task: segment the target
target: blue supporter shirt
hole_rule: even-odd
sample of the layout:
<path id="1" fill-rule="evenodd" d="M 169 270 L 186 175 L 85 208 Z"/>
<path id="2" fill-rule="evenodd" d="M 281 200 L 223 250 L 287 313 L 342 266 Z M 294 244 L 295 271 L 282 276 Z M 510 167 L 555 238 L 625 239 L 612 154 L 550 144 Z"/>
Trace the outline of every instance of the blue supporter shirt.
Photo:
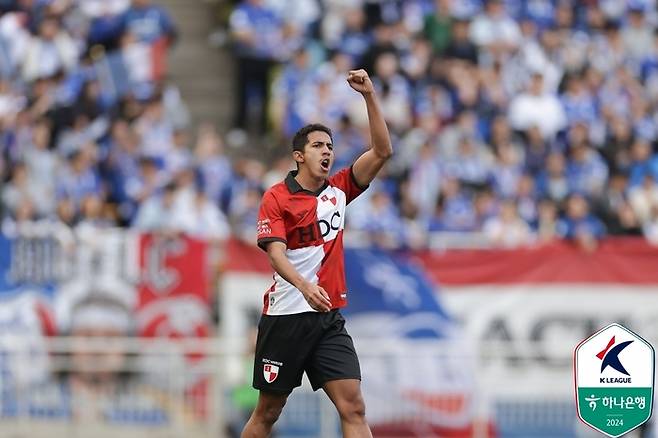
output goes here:
<path id="1" fill-rule="evenodd" d="M 430 220 L 429 231 L 473 231 L 476 225 L 476 215 L 473 206 L 472 200 L 466 196 L 459 194 L 444 201 L 442 213 L 439 218 L 435 217 Z"/>
<path id="2" fill-rule="evenodd" d="M 552 0 L 527 0 L 520 3 L 520 17 L 529 19 L 535 23 L 539 29 L 544 29 L 554 24 L 555 5 Z"/>
<path id="3" fill-rule="evenodd" d="M 265 7 L 260 7 L 245 3 L 241 3 L 234 11 L 230 18 L 230 27 L 235 31 L 250 32 L 255 39 L 253 45 L 249 45 L 239 42 L 235 42 L 235 48 L 237 53 L 242 56 L 263 59 L 272 59 L 276 58 L 283 44 L 282 33 L 283 22 L 275 13 L 274 11 Z"/>
<path id="4" fill-rule="evenodd" d="M 581 162 L 571 161 L 567 164 L 566 175 L 569 185 L 570 191 L 581 191 L 587 194 L 594 194 L 598 188 L 603 187 L 608 177 L 608 168 L 604 160 L 595 152 L 593 152 L 587 160 Z"/>
<path id="5" fill-rule="evenodd" d="M 369 50 L 372 44 L 372 38 L 369 34 L 362 32 L 349 32 L 344 34 L 339 45 L 340 51 L 349 55 L 350 55 L 355 66 L 361 63 L 363 55 Z"/>
<path id="6" fill-rule="evenodd" d="M 566 118 L 569 122 L 572 125 L 578 122 L 594 123 L 597 119 L 598 113 L 597 107 L 594 100 L 589 96 L 577 97 L 575 98 L 565 94 L 561 99 L 562 104 L 565 112 Z"/>
<path id="7" fill-rule="evenodd" d="M 589 213 L 588 215 L 580 219 L 574 219 L 566 217 L 558 222 L 558 233 L 568 239 L 573 239 L 582 234 L 589 234 L 598 239 L 602 238 L 606 232 L 605 227 L 599 219 Z"/>
<path id="8" fill-rule="evenodd" d="M 79 205 L 85 196 L 92 195 L 100 195 L 101 191 L 100 177 L 95 169 L 88 169 L 78 174 L 71 172 L 65 173 L 59 177 L 59 181 L 56 190 L 57 199 L 71 199 L 75 205 Z"/>
<path id="9" fill-rule="evenodd" d="M 658 182 L 658 153 L 647 160 L 643 161 L 635 161 L 630 165 L 629 174 L 629 179 L 628 188 L 641 185 L 646 175 L 651 175 Z"/>
<path id="10" fill-rule="evenodd" d="M 152 43 L 163 37 L 168 36 L 173 37 L 175 34 L 175 28 L 174 24 L 166 10 L 158 6 L 152 5 L 142 8 L 137 8 L 133 7 L 129 9 L 121 16 L 120 24 L 121 33 L 125 32 L 129 32 L 136 36 L 139 41 L 148 43 Z"/>

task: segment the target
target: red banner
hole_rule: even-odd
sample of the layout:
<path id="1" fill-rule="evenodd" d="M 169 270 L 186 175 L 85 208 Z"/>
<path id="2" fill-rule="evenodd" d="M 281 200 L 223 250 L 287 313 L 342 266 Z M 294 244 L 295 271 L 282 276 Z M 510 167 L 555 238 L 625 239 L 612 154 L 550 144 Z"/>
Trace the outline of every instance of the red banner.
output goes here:
<path id="1" fill-rule="evenodd" d="M 658 247 L 652 246 L 643 239 L 635 238 L 609 238 L 602 242 L 596 251 L 589 253 L 568 242 L 558 242 L 544 246 L 510 250 L 454 250 L 441 253 L 427 251 L 419 252 L 413 255 L 435 282 L 444 285 L 544 283 L 589 283 L 658 284 Z"/>
<path id="2" fill-rule="evenodd" d="M 445 285 L 533 283 L 590 283 L 658 284 L 658 247 L 651 245 L 641 238 L 608 238 L 602 242 L 596 251 L 589 253 L 566 241 L 561 241 L 546 245 L 509 250 L 499 249 L 451 250 L 441 252 L 428 250 L 413 252 L 407 255 L 420 264 L 435 283 Z M 238 241 L 231 241 L 228 248 L 229 257 L 228 270 L 233 271 L 261 272 L 268 273 L 272 271 L 266 256 L 261 250 Z"/>
<path id="3" fill-rule="evenodd" d="M 152 235 L 143 235 L 140 239 L 139 259 L 141 275 L 138 290 L 138 314 L 140 333 L 145 336 L 161 336 L 178 338 L 182 337 L 207 336 L 210 328 L 210 294 L 206 258 L 207 246 L 205 242 L 187 237 L 168 238 Z"/>

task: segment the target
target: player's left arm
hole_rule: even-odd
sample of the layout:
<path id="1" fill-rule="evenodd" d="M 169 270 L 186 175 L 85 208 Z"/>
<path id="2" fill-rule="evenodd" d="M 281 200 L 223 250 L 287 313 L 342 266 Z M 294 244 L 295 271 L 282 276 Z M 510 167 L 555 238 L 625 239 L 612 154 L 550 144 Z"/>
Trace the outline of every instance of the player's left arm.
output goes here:
<path id="1" fill-rule="evenodd" d="M 347 80 L 350 86 L 362 95 L 366 104 L 372 145 L 371 148 L 361 155 L 355 162 L 352 167 L 353 174 L 357 184 L 361 187 L 365 187 L 369 185 L 386 162 L 392 156 L 393 151 L 387 126 L 372 83 L 366 71 L 362 69 L 349 71 Z"/>

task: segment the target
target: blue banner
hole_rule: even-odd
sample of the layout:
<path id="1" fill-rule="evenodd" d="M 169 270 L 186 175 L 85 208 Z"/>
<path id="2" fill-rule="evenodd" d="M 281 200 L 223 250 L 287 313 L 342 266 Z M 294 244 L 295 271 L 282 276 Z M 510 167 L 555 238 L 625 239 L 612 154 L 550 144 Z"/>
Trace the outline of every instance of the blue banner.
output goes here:
<path id="1" fill-rule="evenodd" d="M 58 264 L 63 254 L 61 245 L 52 237 L 36 237 L 30 238 L 20 237 L 12 239 L 0 234 L 0 300 L 7 299 L 25 291 L 38 292 L 49 298 L 53 297 L 59 279 Z"/>
<path id="2" fill-rule="evenodd" d="M 346 315 L 361 316 L 369 314 L 384 316 L 397 321 L 417 319 L 412 328 L 399 333 L 400 336 L 412 338 L 447 338 L 455 328 L 454 323 L 436 298 L 437 289 L 427 278 L 422 270 L 406 261 L 394 258 L 389 254 L 377 249 L 345 249 L 345 265 L 348 288 L 348 305 L 343 311 Z M 431 319 L 431 323 L 424 328 L 422 322 L 427 322 Z"/>
<path id="3" fill-rule="evenodd" d="M 415 436 L 411 430 L 424 430 L 424 436 L 468 436 L 473 419 L 475 402 L 474 393 L 475 379 L 473 355 L 464 344 L 460 327 L 448 313 L 437 298 L 437 286 L 430 282 L 422 270 L 408 261 L 376 249 L 345 249 L 346 274 L 348 287 L 348 305 L 342 310 L 346 315 L 347 325 L 360 355 L 362 375 L 362 388 L 367 404 L 371 407 L 369 419 L 375 433 L 385 436 Z M 395 406 L 391 406 L 390 399 L 398 400 Z"/>

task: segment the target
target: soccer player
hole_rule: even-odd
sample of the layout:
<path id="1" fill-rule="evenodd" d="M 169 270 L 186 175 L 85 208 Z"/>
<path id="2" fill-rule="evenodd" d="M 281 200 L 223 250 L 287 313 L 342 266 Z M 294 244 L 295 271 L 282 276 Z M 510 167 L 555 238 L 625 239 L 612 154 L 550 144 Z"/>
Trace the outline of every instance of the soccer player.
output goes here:
<path id="1" fill-rule="evenodd" d="M 335 405 L 340 417 L 344 438 L 372 437 L 365 415 L 365 406 L 360 387 L 360 367 L 352 340 L 344 326 L 345 321 L 338 309 L 347 304 L 347 290 L 344 271 L 343 236 L 346 206 L 364 191 L 393 153 L 387 127 L 370 78 L 364 69 L 349 71 L 347 83 L 363 96 L 367 109 L 372 147 L 362 154 L 352 165 L 329 177 L 334 157 L 331 130 L 322 124 L 311 124 L 300 129 L 293 138 L 292 147 L 297 170 L 290 172 L 284 181 L 273 186 L 263 195 L 258 222 L 258 245 L 267 252 L 271 264 L 275 271 L 273 286 L 265 293 L 263 313 L 258 328 L 253 384 L 260 391 L 258 403 L 243 431 L 242 438 L 267 437 L 278 418 L 291 391 L 300 384 L 305 371 L 314 390 L 322 388 Z"/>

